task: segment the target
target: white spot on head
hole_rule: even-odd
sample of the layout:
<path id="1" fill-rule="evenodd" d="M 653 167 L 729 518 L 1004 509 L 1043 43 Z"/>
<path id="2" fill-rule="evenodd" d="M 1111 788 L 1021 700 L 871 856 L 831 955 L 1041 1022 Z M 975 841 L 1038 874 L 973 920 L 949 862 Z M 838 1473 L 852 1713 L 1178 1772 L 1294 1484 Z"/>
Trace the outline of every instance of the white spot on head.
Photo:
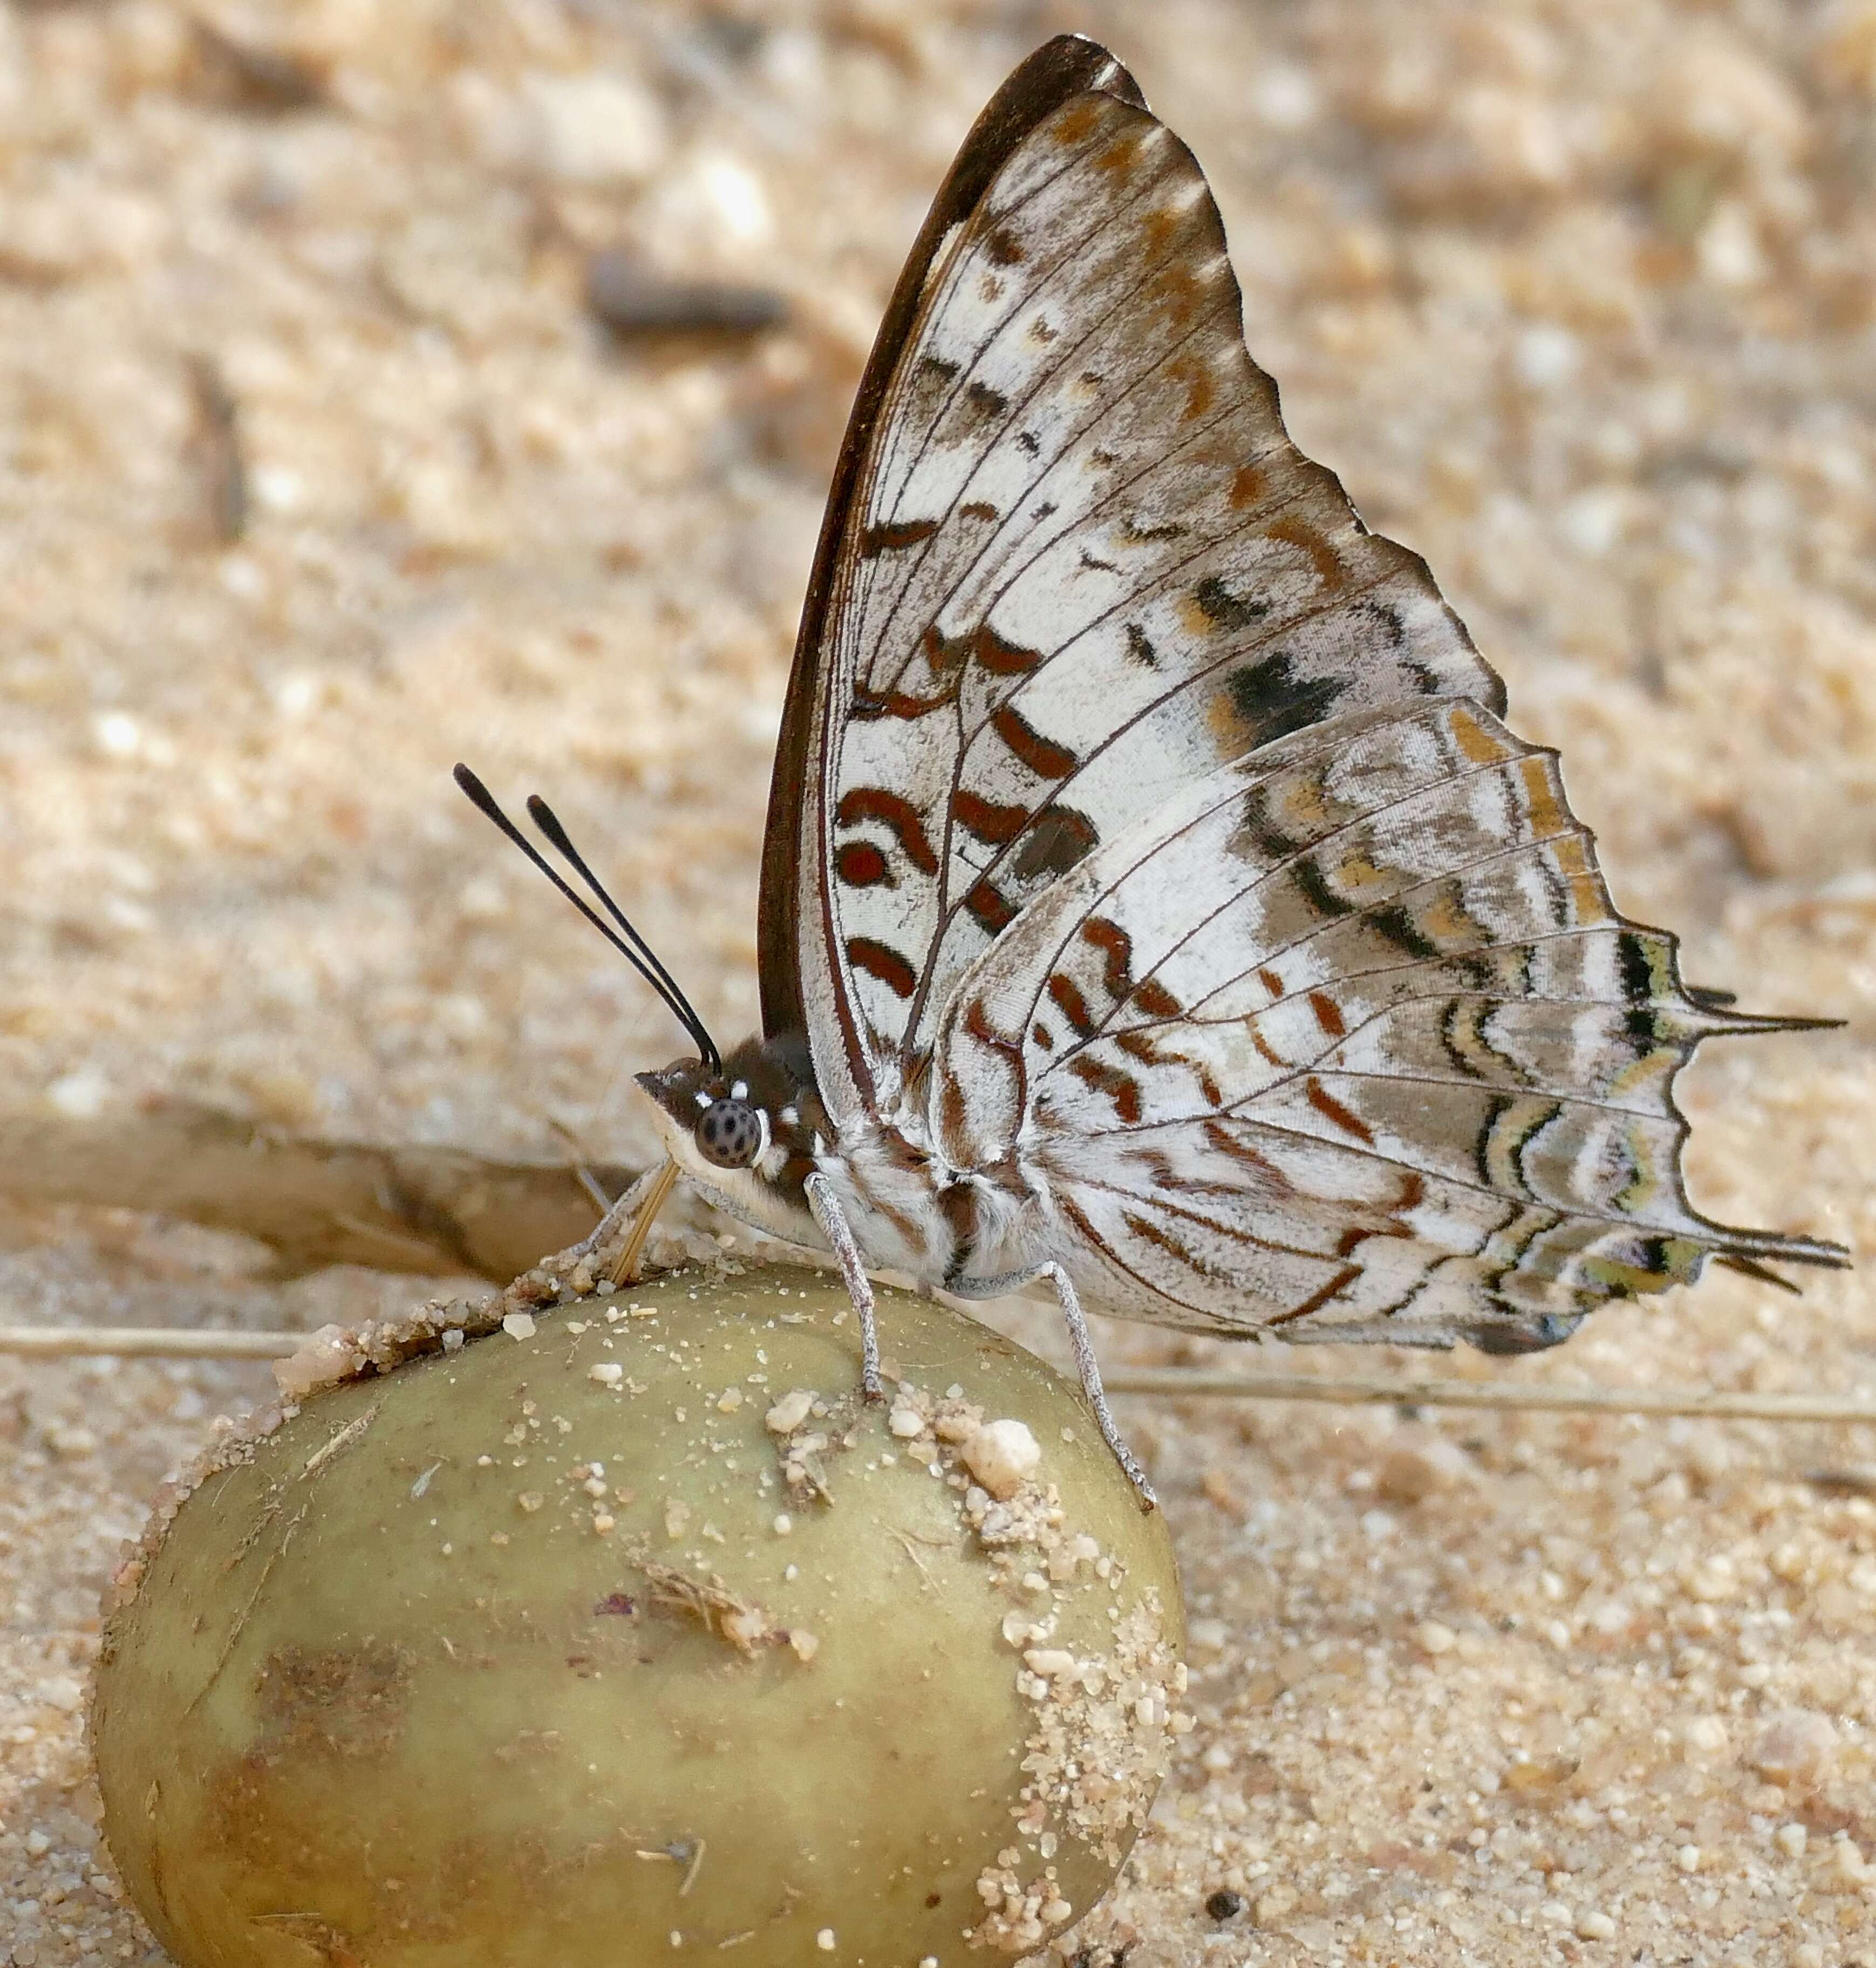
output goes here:
<path id="1" fill-rule="evenodd" d="M 734 1083 L 731 1089 L 731 1098 L 739 1101 L 747 1099 L 748 1093 L 747 1082 L 740 1079 Z"/>
<path id="2" fill-rule="evenodd" d="M 710 1096 L 700 1089 L 693 1096 L 697 1105 L 700 1109 L 706 1109 L 712 1104 Z"/>
<path id="3" fill-rule="evenodd" d="M 799 1110 L 792 1104 L 782 1108 L 779 1112 L 779 1119 L 784 1125 L 792 1127 L 798 1125 L 799 1118 Z"/>

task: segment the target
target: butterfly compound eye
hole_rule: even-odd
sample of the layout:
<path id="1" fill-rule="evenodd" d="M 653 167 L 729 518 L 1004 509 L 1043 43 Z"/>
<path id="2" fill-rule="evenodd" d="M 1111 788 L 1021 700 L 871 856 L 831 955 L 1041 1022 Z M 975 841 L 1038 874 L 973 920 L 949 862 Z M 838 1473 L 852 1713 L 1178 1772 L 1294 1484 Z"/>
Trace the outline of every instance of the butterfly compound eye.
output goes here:
<path id="1" fill-rule="evenodd" d="M 726 1098 L 715 1100 L 700 1115 L 695 1125 L 695 1138 L 703 1158 L 716 1166 L 727 1168 L 744 1167 L 753 1164 L 762 1148 L 763 1131 L 757 1109 L 745 1101 Z"/>

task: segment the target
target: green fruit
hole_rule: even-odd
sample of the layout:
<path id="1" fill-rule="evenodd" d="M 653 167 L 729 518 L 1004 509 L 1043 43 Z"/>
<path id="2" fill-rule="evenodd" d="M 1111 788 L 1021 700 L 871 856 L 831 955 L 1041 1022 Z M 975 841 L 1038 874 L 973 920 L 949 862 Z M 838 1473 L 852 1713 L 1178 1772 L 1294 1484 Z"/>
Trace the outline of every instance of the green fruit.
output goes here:
<path id="1" fill-rule="evenodd" d="M 744 1277 L 692 1272 L 542 1314 L 532 1334 L 501 1333 L 316 1395 L 183 1502 L 109 1620 L 92 1720 L 109 1844 L 135 1902 L 183 1968 L 623 1968 L 726 1952 L 739 1968 L 951 1964 L 1028 1951 L 1087 1910 L 1110 1884 L 1156 1791 L 1184 1683 L 1177 1576 L 1162 1519 L 1143 1513 L 1074 1391 L 1045 1364 L 964 1315 L 900 1293 L 882 1293 L 880 1323 L 893 1399 L 870 1407 L 857 1398 L 857 1334 L 843 1292 L 818 1273 L 767 1268 Z"/>

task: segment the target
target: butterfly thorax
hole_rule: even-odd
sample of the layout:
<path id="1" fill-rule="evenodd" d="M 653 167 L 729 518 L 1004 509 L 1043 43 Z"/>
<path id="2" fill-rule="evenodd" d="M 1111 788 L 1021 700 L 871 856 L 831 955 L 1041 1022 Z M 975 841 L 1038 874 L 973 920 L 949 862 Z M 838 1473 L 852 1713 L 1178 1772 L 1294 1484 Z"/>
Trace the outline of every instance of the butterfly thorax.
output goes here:
<path id="1" fill-rule="evenodd" d="M 1039 1226 L 1039 1197 L 1013 1168 L 983 1171 L 952 1169 L 934 1149 L 916 1112 L 862 1114 L 843 1128 L 834 1123 L 818 1092 L 805 1043 L 785 1037 L 747 1040 L 726 1054 L 720 1067 L 692 1058 L 637 1078 L 653 1103 L 666 1150 L 699 1193 L 738 1220 L 789 1241 L 817 1247 L 826 1242 L 807 1206 L 806 1178 L 818 1172 L 831 1183 L 870 1265 L 905 1271 L 931 1286 L 1010 1268 L 1022 1259 Z"/>

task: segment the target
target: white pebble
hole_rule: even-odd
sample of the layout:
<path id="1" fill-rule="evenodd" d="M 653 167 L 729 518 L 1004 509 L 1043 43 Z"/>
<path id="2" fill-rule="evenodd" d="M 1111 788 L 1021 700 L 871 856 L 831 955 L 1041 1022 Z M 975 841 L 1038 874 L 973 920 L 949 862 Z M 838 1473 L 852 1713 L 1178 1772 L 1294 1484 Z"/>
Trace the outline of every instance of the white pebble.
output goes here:
<path id="1" fill-rule="evenodd" d="M 790 1434 L 806 1419 L 812 1409 L 815 1397 L 812 1390 L 797 1388 L 785 1394 L 769 1409 L 765 1416 L 765 1426 L 769 1431 L 781 1436 Z"/>
<path id="2" fill-rule="evenodd" d="M 815 1937 L 816 1947 L 825 1952 L 832 1952 L 837 1945 L 834 1930 L 824 1928 L 818 1931 Z"/>
<path id="3" fill-rule="evenodd" d="M 1774 1841 L 1783 1855 L 1793 1859 L 1801 1857 L 1805 1853 L 1808 1842 L 1807 1829 L 1803 1824 L 1793 1822 L 1781 1825 L 1774 1834 Z"/>
<path id="4" fill-rule="evenodd" d="M 142 746 L 142 733 L 138 722 L 126 713 L 114 712 L 101 714 L 94 720 L 92 730 L 95 743 L 107 756 L 125 759 L 134 756 Z"/>
<path id="5" fill-rule="evenodd" d="M 591 1365 L 588 1371 L 588 1378 L 608 1387 L 617 1387 L 623 1380 L 624 1370 L 621 1364 L 611 1362 L 601 1362 Z"/>
<path id="6" fill-rule="evenodd" d="M 1025 1652 L 1025 1663 L 1032 1672 L 1051 1679 L 1073 1674 L 1077 1669 L 1077 1662 L 1073 1653 L 1058 1649 L 1030 1649 Z"/>
<path id="7" fill-rule="evenodd" d="M 97 1117 L 108 1102 L 112 1090 L 110 1080 L 102 1073 L 86 1067 L 53 1081 L 46 1089 L 47 1099 L 55 1111 L 68 1118 L 83 1120 Z"/>
<path id="8" fill-rule="evenodd" d="M 533 116 L 533 144 L 537 161 L 551 174 L 568 182 L 594 184 L 638 181 L 652 174 L 663 161 L 667 141 L 664 115 L 659 103 L 644 89 L 623 76 L 598 74 L 549 75 L 536 71 L 523 77 L 524 95 Z"/>
<path id="9" fill-rule="evenodd" d="M 1768 1782 L 1781 1784 L 1815 1780 L 1832 1758 L 1837 1746 L 1839 1733 L 1828 1717 L 1816 1711 L 1791 1708 L 1771 1715 L 1745 1761 Z"/>
<path id="10" fill-rule="evenodd" d="M 1617 1924 L 1611 1915 L 1599 1909 L 1589 1909 L 1581 1913 L 1576 1921 L 1574 1931 L 1578 1937 L 1586 1940 L 1605 1940 L 1613 1937 L 1617 1931 Z"/>
<path id="11" fill-rule="evenodd" d="M 903 1440 L 912 1440 L 924 1432 L 925 1426 L 924 1418 L 915 1407 L 907 1405 L 896 1405 L 892 1409 L 889 1419 L 889 1427 L 893 1436 Z"/>
<path id="12" fill-rule="evenodd" d="M 1681 1846 L 1676 1853 L 1676 1863 L 1679 1869 L 1685 1873 L 1691 1874 L 1699 1871 L 1702 1858 L 1701 1848 L 1696 1845 L 1690 1843 Z"/>
<path id="13" fill-rule="evenodd" d="M 1553 324 L 1541 324 L 1526 329 L 1515 345 L 1512 362 L 1520 380 L 1533 388 L 1547 389 L 1560 386 L 1573 377 L 1580 363 L 1581 349 L 1576 338 L 1567 329 Z"/>
<path id="14" fill-rule="evenodd" d="M 1729 1733 L 1724 1722 L 1716 1714 L 1695 1717 L 1686 1724 L 1683 1737 L 1689 1752 L 1701 1756 L 1716 1756 L 1724 1753 L 1729 1746 Z"/>
<path id="15" fill-rule="evenodd" d="M 518 1341 L 525 1340 L 533 1337 L 536 1329 L 535 1320 L 531 1315 L 524 1312 L 515 1312 L 505 1316 L 501 1322 L 503 1330 Z"/>
<path id="16" fill-rule="evenodd" d="M 1025 1480 L 1040 1466 L 1041 1451 L 1033 1435 L 1025 1423 L 1013 1419 L 1003 1419 L 987 1423 L 975 1430 L 963 1445 L 963 1457 L 974 1479 L 994 1498 L 1003 1501 L 1013 1496 Z"/>

